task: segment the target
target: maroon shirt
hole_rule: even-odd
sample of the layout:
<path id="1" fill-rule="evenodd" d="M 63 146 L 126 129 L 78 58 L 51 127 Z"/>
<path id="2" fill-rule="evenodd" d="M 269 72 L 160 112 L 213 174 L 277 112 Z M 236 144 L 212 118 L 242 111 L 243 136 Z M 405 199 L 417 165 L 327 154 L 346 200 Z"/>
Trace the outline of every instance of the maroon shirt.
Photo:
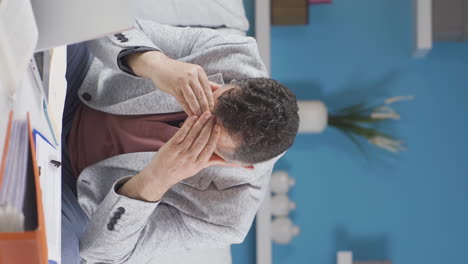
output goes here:
<path id="1" fill-rule="evenodd" d="M 109 114 L 95 110 L 84 105 L 80 105 L 76 111 L 68 140 L 68 147 L 72 169 L 77 178 L 83 169 L 99 161 L 121 154 L 136 152 L 158 151 L 161 146 L 165 143 L 178 131 L 180 123 L 184 121 L 187 117 L 186 113 L 181 112 L 166 114 L 142 115 L 128 116 Z"/>

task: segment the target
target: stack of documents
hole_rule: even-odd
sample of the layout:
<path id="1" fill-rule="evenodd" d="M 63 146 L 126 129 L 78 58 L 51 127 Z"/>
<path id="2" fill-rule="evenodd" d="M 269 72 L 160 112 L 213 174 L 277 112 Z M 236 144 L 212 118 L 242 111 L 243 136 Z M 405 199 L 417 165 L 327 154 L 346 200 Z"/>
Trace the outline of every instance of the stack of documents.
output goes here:
<path id="1" fill-rule="evenodd" d="M 16 120 L 11 123 L 11 129 L 8 142 L 6 157 L 3 157 L 5 164 L 4 162 L 3 174 L 0 170 L 1 181 L 0 194 L 0 232 L 17 232 L 24 231 L 24 214 L 23 210 L 24 206 L 27 176 L 29 142 L 28 137 L 28 130 L 26 120 Z"/>

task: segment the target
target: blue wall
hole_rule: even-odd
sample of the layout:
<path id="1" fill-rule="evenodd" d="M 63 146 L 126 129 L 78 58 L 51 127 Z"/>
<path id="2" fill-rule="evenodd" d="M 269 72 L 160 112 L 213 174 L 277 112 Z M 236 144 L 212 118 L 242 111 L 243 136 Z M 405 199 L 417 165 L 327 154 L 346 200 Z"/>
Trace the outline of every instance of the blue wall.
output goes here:
<path id="1" fill-rule="evenodd" d="M 337 250 L 353 250 L 357 260 L 390 259 L 397 264 L 451 264 L 466 263 L 464 256 L 468 251 L 468 117 L 468 43 L 437 43 L 427 58 L 418 61 L 411 57 L 413 43 L 412 0 L 335 0 L 333 4 L 310 7 L 310 22 L 309 26 L 277 27 L 272 28 L 272 76 L 295 90 L 299 99 L 318 99 L 326 102 L 331 109 L 366 99 L 380 100 L 388 96 L 412 94 L 416 96 L 416 100 L 399 104 L 397 108 L 403 118 L 388 129 L 407 142 L 410 150 L 396 157 L 371 147 L 367 148 L 369 155 L 368 160 L 345 138 L 333 129 L 327 129 L 322 135 L 300 135 L 291 149 L 277 165 L 276 169 L 286 169 L 297 181 L 297 185 L 291 192 L 291 199 L 297 202 L 298 209 L 290 216 L 301 228 L 301 235 L 288 246 L 274 246 L 274 264 L 333 264 Z M 244 244 L 233 247 L 234 263 L 239 264 L 255 263 L 255 239 L 252 231 Z"/>

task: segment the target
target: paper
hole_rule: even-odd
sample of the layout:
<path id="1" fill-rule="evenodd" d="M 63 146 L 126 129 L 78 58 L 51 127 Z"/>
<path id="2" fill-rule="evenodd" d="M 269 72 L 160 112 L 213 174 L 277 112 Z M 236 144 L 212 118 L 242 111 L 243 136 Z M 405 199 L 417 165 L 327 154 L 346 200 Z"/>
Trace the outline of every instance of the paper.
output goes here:
<path id="1" fill-rule="evenodd" d="M 44 214 L 46 230 L 46 236 L 48 247 L 48 252 L 49 260 L 59 261 L 61 254 L 60 250 L 61 248 L 61 167 L 57 168 L 50 162 L 53 160 L 60 161 L 59 151 L 52 146 L 51 142 L 35 130 L 36 156 L 38 165 L 40 172 L 40 183 L 42 191 Z"/>
<path id="2" fill-rule="evenodd" d="M 51 51 L 50 62 L 48 85 L 48 112 L 50 119 L 51 125 L 56 135 L 61 135 L 61 124 L 66 93 L 67 87 L 67 82 L 65 76 L 67 63 L 66 58 L 67 54 L 66 45 L 61 47 L 55 48 Z"/>

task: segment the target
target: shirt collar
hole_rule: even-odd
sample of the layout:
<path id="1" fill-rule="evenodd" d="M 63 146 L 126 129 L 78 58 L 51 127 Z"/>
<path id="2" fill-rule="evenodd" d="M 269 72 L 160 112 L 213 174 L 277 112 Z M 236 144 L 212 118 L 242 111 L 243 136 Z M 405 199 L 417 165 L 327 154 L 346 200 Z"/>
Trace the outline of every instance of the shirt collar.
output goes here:
<path id="1" fill-rule="evenodd" d="M 225 84 L 223 77 L 224 76 L 220 73 L 218 73 L 208 76 L 208 80 L 217 84 L 224 86 Z"/>

